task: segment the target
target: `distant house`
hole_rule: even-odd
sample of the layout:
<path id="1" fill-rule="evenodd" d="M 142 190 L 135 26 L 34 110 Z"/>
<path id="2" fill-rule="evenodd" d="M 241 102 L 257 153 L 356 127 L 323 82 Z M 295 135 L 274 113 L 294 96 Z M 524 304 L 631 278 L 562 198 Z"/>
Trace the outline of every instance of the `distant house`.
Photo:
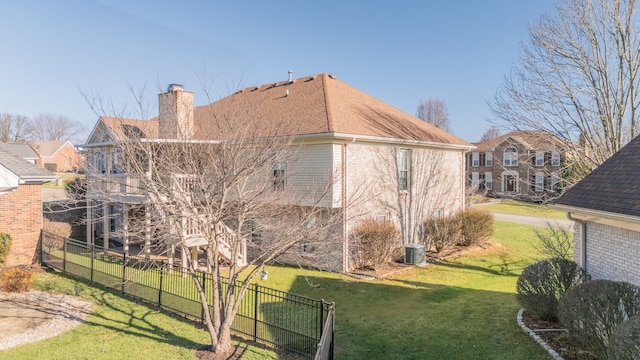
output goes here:
<path id="1" fill-rule="evenodd" d="M 552 206 L 567 213 L 569 218 L 575 221 L 574 242 L 574 260 L 583 267 L 592 278 L 631 282 L 640 287 L 640 137 L 636 137 L 619 151 L 555 200 Z"/>
<path id="2" fill-rule="evenodd" d="M 8 143 L 0 142 L 0 150 L 7 152 L 25 160 L 32 164 L 36 164 L 39 156 L 33 149 L 32 147 L 25 143 Z"/>
<path id="3" fill-rule="evenodd" d="M 50 141 L 30 141 L 28 143 L 38 155 L 38 159 L 36 160 L 36 164 L 41 167 L 53 172 L 75 172 L 84 169 L 84 158 L 76 149 L 70 141 L 64 141 L 52 140 Z"/>
<path id="4" fill-rule="evenodd" d="M 0 232 L 9 234 L 12 238 L 13 242 L 7 262 L 7 266 L 20 265 L 27 265 L 33 262 L 40 237 L 43 219 L 41 186 L 45 183 L 56 179 L 55 175 L 25 160 L 3 150 L 0 150 Z"/>
<path id="5" fill-rule="evenodd" d="M 323 267 L 338 271 L 349 271 L 349 233 L 362 219 L 370 218 L 392 222 L 403 229 L 403 243 L 416 243 L 420 241 L 421 220 L 432 216 L 452 214 L 464 207 L 464 155 L 473 145 L 346 84 L 331 75 L 320 74 L 246 88 L 209 105 L 193 107 L 193 94 L 176 85 L 170 86 L 167 92 L 159 95 L 159 116 L 148 120 L 122 119 L 101 116 L 84 146 L 87 154 L 88 209 L 94 209 L 89 212 L 88 241 L 92 242 L 95 236 L 102 236 L 109 243 L 111 234 L 118 233 L 135 214 L 129 209 L 145 201 L 145 193 L 135 193 L 134 180 L 119 170 L 118 163 L 121 159 L 116 146 L 118 141 L 175 142 L 178 134 L 191 134 L 193 139 L 199 139 L 207 128 L 214 127 L 220 119 L 236 119 L 242 125 L 241 119 L 248 116 L 261 123 L 256 126 L 265 138 L 270 136 L 269 129 L 276 127 L 294 139 L 298 153 L 295 162 L 273 164 L 273 192 L 315 194 L 323 192 L 326 185 L 320 180 L 335 172 L 335 181 L 322 200 L 322 206 L 332 211 L 341 212 L 343 220 L 335 238 L 327 239 L 323 253 L 331 253 L 332 262 Z M 107 201 L 91 189 L 106 176 L 123 184 L 112 191 L 123 191 L 121 203 Z M 347 208 L 359 191 L 369 192 L 357 206 Z M 307 257 L 313 259 L 315 250 L 301 247 Z M 114 239 L 126 244 L 130 239 Z"/>
<path id="6" fill-rule="evenodd" d="M 476 148 L 467 153 L 466 167 L 467 185 L 470 192 L 487 192 L 493 195 L 519 197 L 531 199 L 540 199 L 557 193 L 560 188 L 562 177 L 562 168 L 566 155 L 566 148 L 562 142 L 551 134 L 541 131 L 514 131 L 484 142 L 474 143 Z"/>

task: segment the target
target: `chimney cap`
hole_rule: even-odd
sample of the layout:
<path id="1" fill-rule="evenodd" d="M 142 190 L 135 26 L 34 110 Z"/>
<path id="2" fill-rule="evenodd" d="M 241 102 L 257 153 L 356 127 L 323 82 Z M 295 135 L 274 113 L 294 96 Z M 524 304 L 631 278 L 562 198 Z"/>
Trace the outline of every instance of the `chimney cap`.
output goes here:
<path id="1" fill-rule="evenodd" d="M 167 92 L 184 91 L 183 85 L 179 84 L 172 83 L 171 85 L 170 83 L 167 89 Z"/>

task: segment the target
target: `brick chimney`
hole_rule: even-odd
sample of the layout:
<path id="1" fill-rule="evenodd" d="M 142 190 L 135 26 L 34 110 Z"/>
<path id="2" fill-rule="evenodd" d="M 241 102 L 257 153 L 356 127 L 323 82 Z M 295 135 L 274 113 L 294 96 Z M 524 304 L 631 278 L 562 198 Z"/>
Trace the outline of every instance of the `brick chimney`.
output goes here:
<path id="1" fill-rule="evenodd" d="M 194 127 L 193 92 L 184 91 L 183 86 L 178 84 L 169 85 L 166 93 L 159 94 L 159 138 L 164 139 L 190 139 L 194 134 Z"/>

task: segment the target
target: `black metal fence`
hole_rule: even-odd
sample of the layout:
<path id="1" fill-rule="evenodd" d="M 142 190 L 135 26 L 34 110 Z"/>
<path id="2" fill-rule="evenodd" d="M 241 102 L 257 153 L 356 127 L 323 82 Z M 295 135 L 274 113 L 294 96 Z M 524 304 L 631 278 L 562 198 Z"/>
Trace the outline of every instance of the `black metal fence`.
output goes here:
<path id="1" fill-rule="evenodd" d="M 140 256 L 129 256 L 124 253 L 94 247 L 80 241 L 42 232 L 41 263 L 64 272 L 116 290 L 122 293 L 192 318 L 203 319 L 204 315 L 198 292 L 192 279 L 181 266 L 171 266 L 165 262 L 148 260 Z M 251 284 L 242 300 L 232 326 L 234 332 L 262 343 L 302 355 L 306 357 L 318 359 L 333 359 L 333 340 L 334 304 L 253 284 Z M 213 294 L 213 277 L 204 271 L 197 274 L 211 305 Z M 223 279 L 221 285 L 223 292 L 229 287 L 228 281 Z M 233 286 L 241 286 L 240 281 Z M 209 312 L 213 315 L 212 307 Z"/>

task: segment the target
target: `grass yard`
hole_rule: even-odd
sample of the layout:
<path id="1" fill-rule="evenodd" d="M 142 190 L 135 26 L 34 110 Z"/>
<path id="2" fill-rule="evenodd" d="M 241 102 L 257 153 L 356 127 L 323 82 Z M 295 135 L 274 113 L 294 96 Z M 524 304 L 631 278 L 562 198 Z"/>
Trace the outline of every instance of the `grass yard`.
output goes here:
<path id="1" fill-rule="evenodd" d="M 473 205 L 477 208 L 496 212 L 520 215 L 524 215 L 540 217 L 544 217 L 558 219 L 566 219 L 566 213 L 561 211 L 555 210 L 545 205 L 513 200 L 508 199 L 498 203 L 480 203 Z"/>
<path id="2" fill-rule="evenodd" d="M 75 178 L 80 177 L 85 177 L 85 175 L 83 174 L 69 173 L 56 173 L 60 178 L 62 180 L 60 185 L 58 185 L 56 181 L 52 181 L 44 184 L 43 187 L 48 188 L 60 189 L 64 189 L 66 188 L 66 184 L 74 180 Z"/>
<path id="3" fill-rule="evenodd" d="M 260 281 L 261 285 L 336 302 L 336 359 L 546 359 L 548 355 L 523 333 L 514 320 L 519 308 L 514 296 L 517 277 L 525 266 L 535 261 L 536 253 L 532 246 L 535 236 L 530 226 L 496 221 L 496 245 L 482 252 L 422 268 L 413 268 L 386 280 L 357 280 L 344 275 L 282 266 L 270 266 L 268 280 Z M 144 359 L 148 358 L 193 359 L 196 348 L 207 343 L 207 334 L 190 323 L 164 314 L 101 290 L 82 284 L 82 297 L 96 304 L 95 311 L 85 324 L 58 337 L 0 352 L 0 359 L 29 359 L 38 358 L 61 359 Z M 43 290 L 71 294 L 77 282 L 61 276 L 40 274 L 34 287 Z M 277 358 L 277 353 L 250 346 L 245 351 L 244 360 Z"/>

